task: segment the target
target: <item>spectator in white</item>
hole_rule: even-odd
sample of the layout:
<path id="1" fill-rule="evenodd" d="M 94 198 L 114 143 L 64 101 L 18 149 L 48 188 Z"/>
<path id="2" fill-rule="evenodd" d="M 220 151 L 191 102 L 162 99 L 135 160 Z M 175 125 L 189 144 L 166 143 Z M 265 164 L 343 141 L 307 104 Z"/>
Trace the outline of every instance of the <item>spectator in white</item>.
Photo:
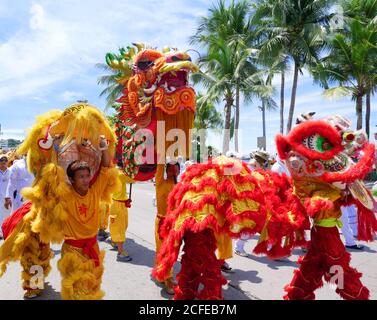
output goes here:
<path id="1" fill-rule="evenodd" d="M 11 211 L 10 209 L 6 209 L 4 205 L 4 203 L 6 195 L 6 189 L 8 184 L 10 173 L 10 171 L 7 166 L 8 162 L 8 158 L 5 154 L 1 154 L 3 155 L 0 155 L 0 239 L 4 238 L 3 237 L 1 226 L 4 220 L 10 215 Z"/>
<path id="2" fill-rule="evenodd" d="M 184 161 L 183 163 L 183 158 L 182 156 L 178 156 L 177 158 L 177 162 L 178 162 L 180 166 L 180 170 L 179 174 L 177 178 L 177 181 L 180 182 L 181 178 L 181 176 L 184 172 L 186 169 Z"/>
<path id="3" fill-rule="evenodd" d="M 266 169 L 268 165 L 269 154 L 267 152 L 263 151 L 255 151 L 250 154 L 252 158 L 249 162 L 248 165 L 250 169 L 250 170 L 261 169 Z M 236 244 L 235 253 L 236 254 L 243 257 L 247 257 L 247 254 L 244 248 L 244 247 L 246 243 L 250 238 L 251 237 L 247 234 L 241 233 L 241 234 L 240 238 L 236 240 Z"/>
<path id="4" fill-rule="evenodd" d="M 272 165 L 271 170 L 272 171 L 281 174 L 287 174 L 285 175 L 290 176 L 290 173 L 285 164 L 278 156 L 276 159 L 276 162 Z"/>
<path id="5" fill-rule="evenodd" d="M 26 158 L 22 157 L 21 159 L 15 160 L 13 164 L 10 168 L 10 174 L 9 181 L 7 186 L 5 200 L 4 205 L 6 209 L 12 209 L 12 212 L 16 210 L 23 204 L 23 200 L 21 192 L 23 188 L 31 186 L 35 176 L 28 172 Z"/>
<path id="6" fill-rule="evenodd" d="M 239 158 L 239 154 L 237 152 L 233 151 L 229 151 L 226 153 L 226 157 L 235 158 Z"/>
<path id="7" fill-rule="evenodd" d="M 357 209 L 355 205 L 351 205 L 349 206 L 341 206 L 342 216 L 341 215 L 341 220 L 343 225 L 341 229 L 343 235 L 345 239 L 345 247 L 349 249 L 361 250 L 365 249 L 363 245 L 356 244 L 355 237 L 357 237 Z"/>

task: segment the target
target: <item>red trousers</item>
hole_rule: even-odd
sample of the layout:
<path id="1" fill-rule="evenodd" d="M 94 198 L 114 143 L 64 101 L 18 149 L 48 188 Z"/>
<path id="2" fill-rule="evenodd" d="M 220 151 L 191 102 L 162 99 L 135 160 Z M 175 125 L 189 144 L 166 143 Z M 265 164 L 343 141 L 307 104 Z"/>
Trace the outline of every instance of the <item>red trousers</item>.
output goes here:
<path id="1" fill-rule="evenodd" d="M 340 238 L 339 232 L 337 227 L 328 228 L 315 226 L 311 231 L 311 242 L 309 246 L 307 254 L 299 260 L 300 268 L 294 271 L 294 276 L 290 284 L 285 287 L 286 294 L 283 299 L 292 300 L 304 300 L 315 299 L 314 291 L 323 285 L 322 277 L 327 281 L 337 285 L 336 291 L 342 298 L 350 300 L 365 300 L 369 298 L 369 291 L 360 281 L 362 274 L 355 269 L 350 267 L 350 255 L 346 250 Z"/>
<path id="2" fill-rule="evenodd" d="M 184 245 L 183 249 L 184 253 L 181 262 L 181 270 L 177 276 L 178 284 L 175 289 L 174 300 L 191 300 L 195 299 L 206 300 L 218 300 L 223 299 L 222 294 L 222 285 L 228 283 L 221 273 L 221 267 L 224 260 L 218 260 L 215 254 L 217 246 L 212 230 L 207 229 L 198 233 L 186 232 L 184 239 Z M 200 284 L 204 287 L 199 291 Z"/>

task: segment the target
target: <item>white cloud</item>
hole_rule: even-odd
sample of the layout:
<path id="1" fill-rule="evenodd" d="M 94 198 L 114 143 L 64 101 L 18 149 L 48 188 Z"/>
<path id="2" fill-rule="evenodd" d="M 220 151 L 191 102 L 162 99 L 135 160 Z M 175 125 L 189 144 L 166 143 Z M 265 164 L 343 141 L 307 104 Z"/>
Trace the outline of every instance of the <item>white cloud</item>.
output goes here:
<path id="1" fill-rule="evenodd" d="M 88 70 L 92 70 L 95 63 L 104 61 L 105 54 L 109 51 L 116 51 L 118 47 L 141 41 L 151 45 L 161 47 L 169 45 L 183 49 L 189 48 L 188 39 L 196 27 L 197 19 L 200 14 L 205 14 L 210 1 L 205 1 L 205 6 L 199 7 L 188 6 L 186 1 L 175 1 L 171 0 L 159 1 L 113 1 L 109 4 L 99 0 L 95 1 L 80 1 L 66 0 L 62 2 L 55 2 L 40 0 L 30 6 L 29 15 L 25 17 L 29 23 L 28 28 L 23 28 L 14 33 L 6 42 L 0 44 L 0 101 L 7 101 L 20 97 L 24 97 L 40 91 L 48 93 L 59 82 L 63 87 L 74 77 L 82 73 L 83 80 Z M 95 76 L 88 81 L 95 83 Z"/>
<path id="2" fill-rule="evenodd" d="M 30 10 L 31 16 L 29 24 L 31 29 L 35 30 L 39 29 L 43 29 L 45 24 L 44 10 L 42 6 L 38 4 L 33 4 Z"/>

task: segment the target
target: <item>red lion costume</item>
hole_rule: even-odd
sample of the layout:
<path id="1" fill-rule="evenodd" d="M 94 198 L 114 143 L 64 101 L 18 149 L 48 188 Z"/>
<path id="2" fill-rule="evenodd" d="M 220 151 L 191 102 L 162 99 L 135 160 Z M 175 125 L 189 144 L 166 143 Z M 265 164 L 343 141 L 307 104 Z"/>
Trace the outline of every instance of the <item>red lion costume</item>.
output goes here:
<path id="1" fill-rule="evenodd" d="M 372 241 L 377 229 L 377 222 L 374 211 L 375 206 L 373 198 L 361 181 L 367 173 L 371 171 L 374 160 L 375 146 L 369 143 L 365 134 L 361 131 L 352 132 L 349 128 L 351 122 L 340 116 L 334 116 L 318 121 L 310 120 L 302 123 L 296 127 L 286 136 L 277 136 L 276 141 L 279 157 L 284 160 L 293 178 L 294 194 L 299 197 L 313 223 L 311 231 L 311 242 L 306 255 L 299 260 L 300 268 L 295 270 L 293 279 L 289 285 L 285 287 L 286 294 L 284 299 L 315 299 L 314 291 L 323 284 L 322 277 L 328 282 L 337 277 L 337 287 L 336 292 L 345 299 L 368 299 L 369 291 L 360 281 L 361 275 L 358 271 L 350 266 L 350 255 L 346 250 L 340 238 L 338 229 L 340 225 L 341 205 L 357 204 L 358 212 L 358 240 Z M 334 266 L 339 270 L 334 277 Z"/>

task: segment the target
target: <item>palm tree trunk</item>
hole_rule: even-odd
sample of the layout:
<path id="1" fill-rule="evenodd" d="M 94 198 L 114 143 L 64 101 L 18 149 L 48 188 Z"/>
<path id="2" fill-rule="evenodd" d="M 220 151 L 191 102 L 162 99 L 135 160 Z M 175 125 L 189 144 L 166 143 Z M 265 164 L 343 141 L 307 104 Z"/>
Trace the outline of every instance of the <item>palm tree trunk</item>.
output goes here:
<path id="1" fill-rule="evenodd" d="M 234 133 L 235 141 L 235 150 L 237 153 L 239 149 L 238 132 L 239 127 L 240 109 L 240 93 L 239 88 L 237 85 L 236 92 L 236 97 L 235 116 L 235 129 Z"/>
<path id="2" fill-rule="evenodd" d="M 366 133 L 369 139 L 370 133 L 370 122 L 371 104 L 371 95 L 369 91 L 366 96 L 366 112 L 365 119 Z"/>
<path id="3" fill-rule="evenodd" d="M 283 71 L 281 74 L 281 80 L 280 105 L 280 133 L 283 134 L 284 132 L 284 109 L 285 87 L 285 74 Z"/>
<path id="4" fill-rule="evenodd" d="M 360 94 L 359 94 L 356 99 L 356 107 L 357 125 L 357 130 L 362 129 L 362 114 L 363 96 Z"/>
<path id="5" fill-rule="evenodd" d="M 225 112 L 225 123 L 223 141 L 223 154 L 225 155 L 228 150 L 229 152 L 230 132 L 231 114 L 231 110 L 233 103 L 233 98 L 231 95 L 227 95 L 226 99 Z"/>
<path id="6" fill-rule="evenodd" d="M 291 129 L 294 112 L 296 97 L 298 81 L 298 78 L 299 66 L 297 61 L 295 61 L 294 68 L 294 76 L 292 90 L 291 96 L 291 100 L 289 112 L 287 129 L 287 133 L 289 133 Z"/>

